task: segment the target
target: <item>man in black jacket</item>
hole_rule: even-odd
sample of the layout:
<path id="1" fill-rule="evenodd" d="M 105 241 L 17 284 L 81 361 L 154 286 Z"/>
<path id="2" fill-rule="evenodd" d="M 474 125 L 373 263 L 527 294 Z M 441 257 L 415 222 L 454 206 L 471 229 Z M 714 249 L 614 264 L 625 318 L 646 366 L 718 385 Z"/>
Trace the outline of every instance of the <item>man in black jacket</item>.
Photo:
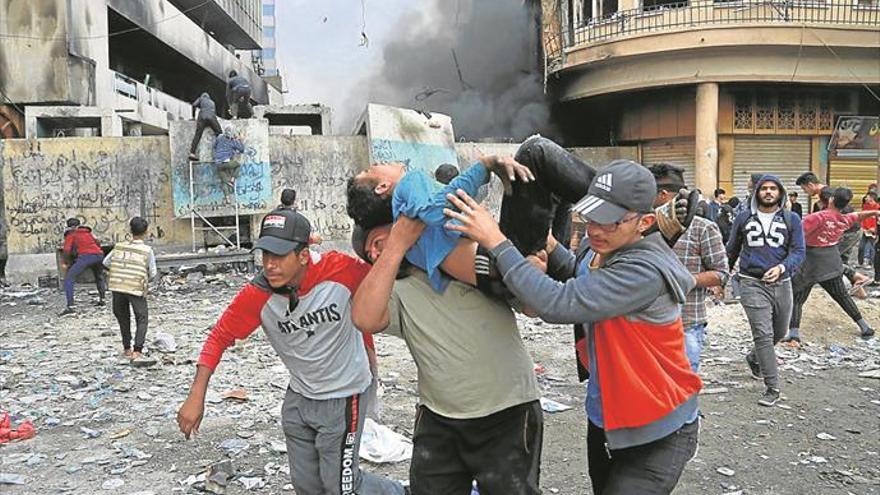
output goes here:
<path id="1" fill-rule="evenodd" d="M 227 85 L 226 96 L 230 115 L 234 118 L 249 118 L 253 117 L 253 111 L 250 103 L 251 89 L 250 82 L 242 76 L 239 76 L 235 70 L 230 71 Z"/>
<path id="2" fill-rule="evenodd" d="M 194 161 L 198 160 L 197 149 L 205 128 L 209 127 L 213 130 L 215 137 L 221 134 L 222 130 L 219 122 L 217 118 L 216 107 L 215 103 L 207 92 L 203 92 L 199 98 L 192 103 L 192 106 L 198 109 L 196 129 L 191 146 L 189 158 Z"/>

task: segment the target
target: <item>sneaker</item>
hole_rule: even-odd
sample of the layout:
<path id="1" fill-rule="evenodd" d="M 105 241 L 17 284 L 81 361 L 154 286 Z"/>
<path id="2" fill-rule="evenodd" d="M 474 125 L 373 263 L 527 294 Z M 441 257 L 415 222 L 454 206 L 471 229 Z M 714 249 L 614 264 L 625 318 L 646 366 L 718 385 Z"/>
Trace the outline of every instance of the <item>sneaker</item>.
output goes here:
<path id="1" fill-rule="evenodd" d="M 105 306 L 105 300 L 103 299 L 99 299 L 94 305 L 98 307 L 102 307 Z"/>
<path id="2" fill-rule="evenodd" d="M 868 327 L 861 332 L 861 338 L 865 339 L 869 339 L 875 335 L 875 332 L 873 328 L 869 327 Z"/>
<path id="3" fill-rule="evenodd" d="M 762 376 L 760 366 L 757 362 L 750 359 L 750 355 L 746 355 L 746 361 L 749 367 L 751 377 L 756 380 L 761 380 Z"/>
<path id="4" fill-rule="evenodd" d="M 71 306 L 67 306 L 63 311 L 59 313 L 59 316 L 64 316 L 74 314 L 76 313 L 76 310 Z"/>
<path id="5" fill-rule="evenodd" d="M 799 337 L 795 336 L 787 336 L 781 340 L 781 342 L 786 344 L 790 347 L 792 347 L 799 348 L 801 345 L 801 340 Z"/>
<path id="6" fill-rule="evenodd" d="M 780 397 L 780 391 L 777 389 L 767 388 L 763 395 L 758 401 L 759 405 L 767 407 L 771 407 L 776 404 Z"/>
<path id="7" fill-rule="evenodd" d="M 199 161 L 199 156 L 193 153 L 191 153 L 188 155 L 188 159 L 191 161 L 195 162 Z"/>

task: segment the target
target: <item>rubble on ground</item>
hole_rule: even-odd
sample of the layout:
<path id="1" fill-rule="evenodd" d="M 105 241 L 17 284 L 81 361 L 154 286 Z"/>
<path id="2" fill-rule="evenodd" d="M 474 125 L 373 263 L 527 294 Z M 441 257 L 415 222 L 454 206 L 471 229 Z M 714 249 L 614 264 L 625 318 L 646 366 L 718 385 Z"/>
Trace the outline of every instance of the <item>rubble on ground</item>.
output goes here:
<path id="1" fill-rule="evenodd" d="M 0 287 L 0 413 L 9 412 L 14 423 L 30 420 L 36 429 L 35 438 L 0 445 L 0 485 L 4 494 L 94 494 L 293 493 L 279 410 L 289 375 L 259 330 L 227 351 L 212 381 L 200 434 L 187 442 L 177 430 L 176 410 L 187 394 L 200 347 L 214 322 L 249 275 L 202 265 L 165 272 L 151 289 L 149 333 L 142 363 L 134 365 L 123 357 L 117 325 L 110 309 L 91 306 L 96 295 L 90 286 L 77 288 L 78 314 L 58 317 L 64 298 L 58 290 L 24 287 Z M 854 326 L 839 312 L 821 291 L 815 292 L 805 313 L 804 344 L 801 348 L 777 347 L 784 398 L 770 411 L 755 405 L 761 385 L 750 378 L 743 360 L 751 338 L 741 309 L 738 304 L 712 306 L 701 374 L 705 384 L 701 401 L 704 418 L 700 454 L 689 465 L 677 493 L 799 493 L 773 490 L 777 482 L 824 487 L 822 493 L 880 493 L 878 419 L 880 415 L 880 346 L 877 339 L 860 340 Z M 571 328 L 518 317 L 526 344 L 532 355 L 545 409 L 545 434 L 542 484 L 549 493 L 583 493 L 587 486 L 584 453 L 583 385 L 576 380 Z M 390 337 L 377 337 L 383 405 L 382 424 L 410 439 L 417 394 L 414 366 L 403 341 Z M 407 477 L 407 461 L 378 466 L 363 462 L 366 469 L 402 479 Z M 879 326 L 876 298 L 858 302 L 872 324 Z M 846 391 L 849 403 L 815 403 L 821 395 Z M 790 480 L 791 475 L 804 479 L 803 484 Z"/>

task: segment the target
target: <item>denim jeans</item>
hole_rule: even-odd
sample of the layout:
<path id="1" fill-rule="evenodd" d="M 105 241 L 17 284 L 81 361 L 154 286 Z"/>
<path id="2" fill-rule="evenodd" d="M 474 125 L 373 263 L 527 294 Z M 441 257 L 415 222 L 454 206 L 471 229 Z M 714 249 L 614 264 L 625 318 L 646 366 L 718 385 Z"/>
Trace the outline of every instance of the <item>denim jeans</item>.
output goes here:
<path id="1" fill-rule="evenodd" d="M 594 495 L 668 494 L 673 491 L 688 461 L 696 454 L 699 438 L 699 419 L 662 438 L 647 444 L 622 449 L 612 450 L 606 449 L 605 430 L 588 421 L 588 469 Z"/>
<path id="2" fill-rule="evenodd" d="M 862 232 L 861 237 L 859 244 L 858 253 L 858 259 L 859 265 L 863 265 L 866 259 L 872 261 L 875 254 L 874 239 L 873 237 L 869 237 Z"/>
<path id="3" fill-rule="evenodd" d="M 104 278 L 102 262 L 103 260 L 103 255 L 95 254 L 85 254 L 77 256 L 72 266 L 70 266 L 67 272 L 63 283 L 66 299 L 67 306 L 70 307 L 74 305 L 74 287 L 76 279 L 80 274 L 87 269 L 91 269 L 95 278 L 96 286 L 99 294 L 99 298 L 103 301 L 106 288 Z"/>
<path id="4" fill-rule="evenodd" d="M 689 327 L 684 330 L 685 344 L 685 348 L 688 359 L 694 372 L 698 372 L 700 365 L 700 358 L 705 338 L 707 323 L 698 323 Z"/>

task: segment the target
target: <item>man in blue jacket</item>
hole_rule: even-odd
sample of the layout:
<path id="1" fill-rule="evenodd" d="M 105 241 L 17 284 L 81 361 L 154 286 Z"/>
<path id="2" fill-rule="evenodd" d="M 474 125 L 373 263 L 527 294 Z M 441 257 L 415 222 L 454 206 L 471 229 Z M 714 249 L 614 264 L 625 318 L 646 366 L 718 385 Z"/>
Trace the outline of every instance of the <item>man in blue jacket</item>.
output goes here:
<path id="1" fill-rule="evenodd" d="M 740 265 L 741 302 L 750 323 L 754 344 L 746 359 L 754 378 L 763 378 L 766 390 L 758 402 L 762 406 L 772 407 L 780 397 L 777 363 L 774 346 L 785 336 L 792 311 L 793 303 L 791 279 L 805 259 L 805 243 L 800 218 L 783 208 L 786 198 L 784 186 L 776 176 L 766 175 L 756 181 L 749 210 L 741 212 L 735 219 L 727 246 L 729 262 L 731 269 L 739 258 Z"/>

